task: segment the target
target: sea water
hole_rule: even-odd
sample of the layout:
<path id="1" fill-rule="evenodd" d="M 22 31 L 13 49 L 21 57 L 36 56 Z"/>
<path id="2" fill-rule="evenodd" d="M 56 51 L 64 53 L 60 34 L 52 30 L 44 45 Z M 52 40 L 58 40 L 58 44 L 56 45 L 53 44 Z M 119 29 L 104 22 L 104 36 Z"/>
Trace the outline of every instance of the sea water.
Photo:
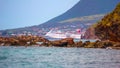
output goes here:
<path id="1" fill-rule="evenodd" d="M 97 49 L 77 48 L 70 48 L 54 47 L 19 47 L 5 46 L 1 46 L 0 49 L 0 68 L 120 68 L 120 50 L 116 50 L 110 49 L 111 50 L 103 49 Z"/>

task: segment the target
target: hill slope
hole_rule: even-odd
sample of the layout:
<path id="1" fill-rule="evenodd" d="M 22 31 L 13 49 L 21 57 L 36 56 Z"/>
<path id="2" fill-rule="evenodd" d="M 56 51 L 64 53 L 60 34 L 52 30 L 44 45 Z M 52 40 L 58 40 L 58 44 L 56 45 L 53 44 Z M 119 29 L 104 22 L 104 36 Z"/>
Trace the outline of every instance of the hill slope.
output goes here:
<path id="1" fill-rule="evenodd" d="M 119 3 L 114 10 L 115 11 L 113 11 L 105 16 L 104 17 L 103 19 L 89 28 L 86 33 L 86 38 L 93 38 L 97 36 L 99 39 L 104 40 L 109 40 L 117 42 L 120 42 L 120 3 Z"/>
<path id="2" fill-rule="evenodd" d="M 104 14 L 109 12 L 112 11 L 117 3 L 120 2 L 120 0 L 82 0 L 79 2 L 73 7 L 65 13 L 55 18 L 54 18 L 51 20 L 47 22 L 42 24 L 45 28 L 46 25 L 48 27 L 53 26 L 51 27 L 56 26 L 56 22 L 57 23 L 60 21 L 72 18 L 86 16 L 98 14 Z"/>
<path id="3" fill-rule="evenodd" d="M 99 38 L 103 40 L 107 40 L 108 38 L 108 40 L 120 42 L 120 2 L 115 9 L 114 11 L 107 15 L 96 25 L 95 29 L 95 33 Z"/>

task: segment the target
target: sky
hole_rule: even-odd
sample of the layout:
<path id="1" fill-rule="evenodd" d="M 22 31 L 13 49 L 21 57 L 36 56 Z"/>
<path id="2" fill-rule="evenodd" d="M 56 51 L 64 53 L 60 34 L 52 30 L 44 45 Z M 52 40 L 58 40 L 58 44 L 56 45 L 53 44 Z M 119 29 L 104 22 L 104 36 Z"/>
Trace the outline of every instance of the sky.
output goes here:
<path id="1" fill-rule="evenodd" d="M 64 13 L 71 8 L 78 2 L 81 0 L 0 0 L 0 30 L 9 29 L 18 28 L 30 26 L 37 25 L 41 24 L 51 19 Z"/>

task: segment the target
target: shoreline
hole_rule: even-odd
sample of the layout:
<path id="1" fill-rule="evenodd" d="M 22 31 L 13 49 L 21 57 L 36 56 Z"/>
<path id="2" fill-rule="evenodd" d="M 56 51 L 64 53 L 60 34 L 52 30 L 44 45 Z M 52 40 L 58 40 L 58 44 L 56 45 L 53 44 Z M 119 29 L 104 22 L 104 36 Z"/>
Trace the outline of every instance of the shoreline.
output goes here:
<path id="1" fill-rule="evenodd" d="M 17 46 L 15 47 L 21 46 L 30 47 L 28 46 L 41 47 L 61 47 L 72 48 L 76 47 L 74 48 L 94 48 L 109 49 L 115 49 L 120 50 L 120 43 L 118 42 L 111 41 L 107 40 L 102 41 L 98 40 L 94 41 L 96 40 L 92 41 L 88 41 L 90 40 L 88 39 L 85 41 L 80 40 L 74 41 L 74 39 L 72 38 L 68 38 L 62 39 L 51 41 L 43 37 L 35 36 L 15 36 L 13 37 L 0 37 L 0 46 Z"/>

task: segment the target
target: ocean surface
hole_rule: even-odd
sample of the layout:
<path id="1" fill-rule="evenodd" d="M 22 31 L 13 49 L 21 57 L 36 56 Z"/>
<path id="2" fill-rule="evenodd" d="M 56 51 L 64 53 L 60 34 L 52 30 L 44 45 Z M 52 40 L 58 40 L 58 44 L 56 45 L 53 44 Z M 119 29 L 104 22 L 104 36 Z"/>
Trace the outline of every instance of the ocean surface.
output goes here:
<path id="1" fill-rule="evenodd" d="M 111 50 L 105 49 L 97 49 L 77 48 L 68 48 L 52 47 L 19 47 L 5 46 L 1 46 L 0 49 L 0 68 L 120 68 L 120 50 L 116 50 L 110 49 Z"/>
<path id="2" fill-rule="evenodd" d="M 72 41 L 76 42 L 80 41 L 84 42 L 87 41 L 94 42 L 98 40 L 99 39 L 75 39 Z M 53 41 L 57 40 L 61 40 L 61 38 L 47 38 L 48 40 Z"/>

